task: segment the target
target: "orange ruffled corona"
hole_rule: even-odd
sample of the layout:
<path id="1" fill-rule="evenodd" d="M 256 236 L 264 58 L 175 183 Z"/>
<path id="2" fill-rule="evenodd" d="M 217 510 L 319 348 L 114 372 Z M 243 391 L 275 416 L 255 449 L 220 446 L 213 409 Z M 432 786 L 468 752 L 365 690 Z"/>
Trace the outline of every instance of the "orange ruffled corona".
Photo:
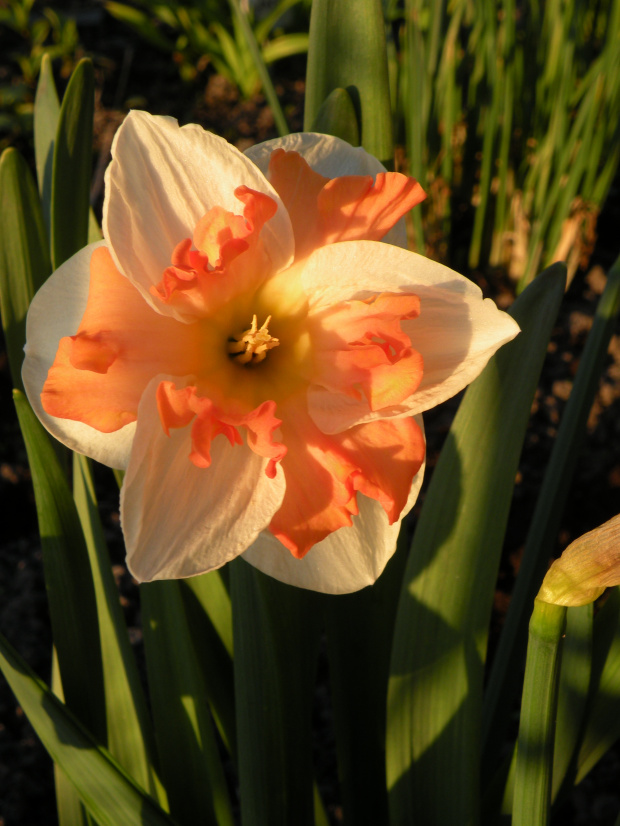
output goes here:
<path id="1" fill-rule="evenodd" d="M 120 499 L 130 570 L 141 580 L 186 576 L 215 568 L 239 554 L 271 575 L 298 585 L 335 593 L 355 590 L 375 580 L 394 549 L 399 524 L 419 491 L 425 446 L 418 414 L 469 382 L 499 345 L 517 333 L 516 325 L 459 275 L 380 239 L 402 242 L 398 221 L 425 196 L 416 181 L 385 171 L 365 153 L 327 136 L 297 135 L 254 148 L 248 159 L 210 134 L 142 113 L 130 113 L 115 140 L 104 209 L 105 243 L 82 251 L 59 270 L 35 299 L 29 318 L 25 384 L 45 425 L 71 447 L 128 470 Z M 40 323 L 58 297 L 63 268 L 65 294 L 75 281 L 74 331 L 60 337 L 51 365 L 49 340 L 58 332 L 41 330 Z M 325 176 L 338 162 L 371 174 Z M 201 171 L 195 154 L 201 147 L 208 170 Z M 177 158 L 195 158 L 192 168 L 180 167 Z"/>

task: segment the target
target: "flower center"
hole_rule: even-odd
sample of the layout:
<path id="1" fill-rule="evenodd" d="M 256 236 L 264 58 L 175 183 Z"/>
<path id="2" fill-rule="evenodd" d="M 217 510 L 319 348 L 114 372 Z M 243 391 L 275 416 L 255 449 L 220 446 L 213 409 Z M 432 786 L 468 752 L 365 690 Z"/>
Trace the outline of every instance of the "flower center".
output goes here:
<path id="1" fill-rule="evenodd" d="M 279 339 L 271 336 L 267 328 L 272 316 L 268 316 L 262 326 L 258 328 L 257 317 L 254 313 L 250 328 L 232 336 L 228 339 L 227 348 L 228 353 L 236 363 L 252 365 L 261 362 L 266 358 L 267 352 L 280 344 Z"/>

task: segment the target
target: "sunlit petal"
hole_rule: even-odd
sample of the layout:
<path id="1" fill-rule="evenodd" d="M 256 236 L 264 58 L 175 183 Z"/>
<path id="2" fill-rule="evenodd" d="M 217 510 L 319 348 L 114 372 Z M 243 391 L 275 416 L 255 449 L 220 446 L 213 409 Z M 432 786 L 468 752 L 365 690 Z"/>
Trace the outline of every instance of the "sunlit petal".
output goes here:
<path id="1" fill-rule="evenodd" d="M 117 265 L 135 284 L 149 302 L 153 301 L 149 289 L 159 282 L 177 244 L 192 235 L 200 219 L 214 206 L 238 214 L 243 211 L 234 191 L 240 183 L 272 197 L 280 207 L 264 228 L 263 237 L 269 254 L 276 268 L 284 267 L 293 255 L 293 238 L 289 218 L 276 193 L 255 165 L 224 140 L 193 124 L 182 127 L 172 118 L 153 117 L 142 111 L 131 111 L 116 134 L 112 148 L 113 159 L 106 173 L 106 197 L 103 216 L 103 230 Z"/>
<path id="2" fill-rule="evenodd" d="M 309 388 L 309 409 L 314 420 L 325 433 L 334 433 L 358 423 L 388 416 L 400 416 L 420 413 L 457 393 L 478 375 L 494 352 L 518 333 L 518 326 L 508 315 L 498 310 L 494 302 L 483 298 L 480 289 L 470 281 L 436 262 L 388 245 L 377 245 L 361 242 L 337 244 L 317 250 L 306 262 L 301 277 L 313 311 L 317 312 L 351 298 L 364 298 L 378 292 L 414 294 L 420 299 L 420 317 L 401 323 L 414 349 L 422 356 L 424 371 L 420 384 L 412 395 L 393 406 L 373 411 L 366 397 L 355 398 L 315 383 Z M 328 277 L 333 272 L 339 272 L 338 280 Z"/>
<path id="3" fill-rule="evenodd" d="M 341 176 L 375 176 L 387 170 L 380 162 L 361 147 L 354 147 L 337 137 L 315 133 L 293 133 L 283 137 L 274 139 L 251 147 L 244 152 L 261 170 L 264 174 L 268 175 L 271 153 L 278 149 L 282 149 L 288 152 L 298 152 L 315 172 L 326 178 L 337 178 Z M 407 238 L 404 220 L 400 220 L 383 238 L 383 242 L 407 248 Z"/>
<path id="4" fill-rule="evenodd" d="M 160 382 L 171 377 L 159 376 L 151 382 L 140 404 L 136 434 L 121 496 L 121 516 L 131 573 L 140 581 L 193 576 L 219 567 L 245 550 L 267 526 L 280 505 L 284 492 L 283 474 L 280 469 L 272 479 L 264 473 L 268 462 L 245 445 L 233 445 L 221 434 L 212 441 L 209 468 L 198 467 L 188 459 L 192 451 L 191 431 L 189 427 L 174 429 L 166 436 L 160 422 L 155 397 Z"/>
<path id="5" fill-rule="evenodd" d="M 424 469 L 423 464 L 411 485 L 407 502 L 398 520 L 390 525 L 385 511 L 380 503 L 362 495 L 358 495 L 359 513 L 352 517 L 352 525 L 336 531 L 317 544 L 301 559 L 296 558 L 270 533 L 264 531 L 244 554 L 242 558 L 270 576 L 292 585 L 325 593 L 338 594 L 354 592 L 374 583 L 394 552 L 402 519 L 413 506 L 419 494 L 423 479 Z"/>
<path id="6" fill-rule="evenodd" d="M 82 422 L 51 416 L 43 408 L 41 396 L 48 372 L 55 360 L 60 340 L 64 337 L 77 334 L 88 300 L 90 273 L 90 261 L 94 250 L 105 246 L 104 241 L 84 248 L 55 271 L 34 297 L 28 313 L 26 334 L 27 338 L 26 353 L 22 374 L 28 397 L 39 418 L 52 435 L 77 452 L 85 454 L 111 467 L 124 468 L 128 460 L 136 424 L 129 424 L 116 432 L 104 433 Z"/>

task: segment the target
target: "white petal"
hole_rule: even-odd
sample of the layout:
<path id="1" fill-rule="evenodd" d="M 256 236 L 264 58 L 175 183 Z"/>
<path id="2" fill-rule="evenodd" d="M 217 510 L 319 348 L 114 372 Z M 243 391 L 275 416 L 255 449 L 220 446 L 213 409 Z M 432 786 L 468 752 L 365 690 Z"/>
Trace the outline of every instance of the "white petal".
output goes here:
<path id="1" fill-rule="evenodd" d="M 166 267 L 170 265 L 172 251 L 181 240 L 192 237 L 197 222 L 211 207 L 218 206 L 236 214 L 242 214 L 243 205 L 234 195 L 234 190 L 242 184 L 268 195 L 278 203 L 278 212 L 262 229 L 262 237 L 276 269 L 286 266 L 294 254 L 294 240 L 289 217 L 276 192 L 257 168 L 242 153 L 222 139 L 194 124 L 180 127 L 174 118 L 152 116 L 142 111 L 131 111 L 116 133 L 112 147 L 112 161 L 106 172 L 106 196 L 103 213 L 103 232 L 109 243 L 115 263 L 152 303 L 149 288 L 159 282 Z"/>
<path id="2" fill-rule="evenodd" d="M 114 468 L 126 468 L 136 424 L 130 424 L 113 433 L 102 433 L 83 423 L 54 417 L 45 412 L 41 404 L 41 394 L 48 372 L 54 361 L 60 339 L 76 333 L 85 311 L 88 296 L 90 275 L 90 260 L 93 250 L 106 242 L 100 242 L 87 246 L 73 256 L 51 275 L 34 297 L 27 316 L 25 357 L 22 376 L 28 398 L 35 412 L 48 431 L 68 447 Z"/>
<path id="3" fill-rule="evenodd" d="M 138 423 L 131 456 L 121 493 L 121 521 L 127 549 L 127 560 L 130 571 L 140 581 L 188 577 L 218 568 L 244 551 L 268 525 L 282 501 L 285 485 L 280 467 L 275 478 L 270 480 L 265 474 L 266 460 L 252 452 L 245 444 L 232 446 L 223 435 L 216 436 L 211 447 L 212 463 L 209 468 L 198 468 L 188 459 L 191 449 L 190 426 L 172 431 L 169 437 L 163 432 L 156 404 L 155 393 L 160 381 L 169 377 L 159 376 L 150 383 L 142 398 L 138 412 Z"/>
<path id="4" fill-rule="evenodd" d="M 390 526 L 383 508 L 375 501 L 358 493 L 359 515 L 353 517 L 353 526 L 339 529 L 311 549 L 303 559 L 297 559 L 268 531 L 263 532 L 252 546 L 241 557 L 263 572 L 283 582 L 310 590 L 332 594 L 352 593 L 374 583 L 380 575 L 394 552 L 402 520 L 415 504 L 423 481 L 425 464 L 414 478 L 408 501 L 398 521 Z M 418 416 L 417 421 L 422 427 L 422 419 Z"/>
<path id="5" fill-rule="evenodd" d="M 355 147 L 337 137 L 316 133 L 293 133 L 286 136 L 261 143 L 247 149 L 245 153 L 259 168 L 267 176 L 270 154 L 278 148 L 299 153 L 313 170 L 326 177 L 333 178 L 349 175 L 371 175 L 374 179 L 379 172 L 385 172 L 386 168 L 373 156 L 360 147 Z M 407 248 L 406 223 L 401 219 L 383 239 L 383 242 Z"/>
<path id="6" fill-rule="evenodd" d="M 333 393 L 315 385 L 309 389 L 309 409 L 315 423 L 326 433 L 340 432 L 356 424 L 380 418 L 421 413 L 454 395 L 477 377 L 496 350 L 519 332 L 517 323 L 488 299 L 483 299 L 480 289 L 468 279 L 425 257 L 390 246 L 358 241 L 335 244 L 318 250 L 310 256 L 302 273 L 302 282 L 313 309 L 320 309 L 354 297 L 365 297 L 372 293 L 405 291 L 418 295 L 422 303 L 419 319 L 403 322 L 402 327 L 410 336 L 413 347 L 422 354 L 424 361 L 424 376 L 417 392 L 396 407 L 371 412 L 365 399 L 359 400 Z"/>

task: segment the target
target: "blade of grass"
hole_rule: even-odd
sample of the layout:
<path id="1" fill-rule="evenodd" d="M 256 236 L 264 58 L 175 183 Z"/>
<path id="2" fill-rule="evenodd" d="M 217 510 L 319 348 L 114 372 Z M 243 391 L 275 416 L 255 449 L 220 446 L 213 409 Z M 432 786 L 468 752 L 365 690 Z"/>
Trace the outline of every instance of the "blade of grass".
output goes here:
<path id="1" fill-rule="evenodd" d="M 0 309 L 12 379 L 15 387 L 22 390 L 21 370 L 25 340 L 26 314 L 33 295 L 49 275 L 51 271 L 47 239 L 37 190 L 27 164 L 15 149 L 8 148 L 0 158 L 0 244 Z"/>
<path id="2" fill-rule="evenodd" d="M 388 801 L 385 780 L 385 758 L 386 704 L 391 645 L 399 593 L 409 545 L 409 533 L 406 529 L 401 532 L 396 553 L 377 582 L 371 587 L 351 595 L 323 597 L 323 605 L 328 647 L 329 667 L 344 822 L 364 826 L 373 826 L 389 822 Z"/>
<path id="3" fill-rule="evenodd" d="M 392 822 L 449 823 L 453 826 L 475 822 L 479 816 L 478 765 L 484 664 L 490 615 L 499 561 L 519 457 L 532 402 L 551 331 L 564 290 L 565 268 L 559 264 L 542 274 L 510 310 L 523 332 L 498 352 L 466 393 L 438 462 L 414 536 L 400 599 L 394 636 L 388 699 L 387 773 Z"/>
<path id="4" fill-rule="evenodd" d="M 37 176 L 42 205 L 44 219 L 48 237 L 51 233 L 51 205 L 53 150 L 57 129 L 60 107 L 53 76 L 51 59 L 49 54 L 44 54 L 41 63 L 41 67 L 34 105 L 34 133 L 35 155 Z"/>
<path id="5" fill-rule="evenodd" d="M 163 783 L 166 789 L 171 813 L 180 826 L 194 826 L 197 822 L 210 826 L 232 826 L 233 821 L 228 794 L 211 720 L 207 692 L 193 647 L 178 580 L 144 583 L 141 587 L 141 600 L 148 681 Z"/>
<path id="6" fill-rule="evenodd" d="M 259 75 L 265 95 L 273 114 L 277 130 L 280 136 L 286 135 L 290 131 L 276 93 L 267 68 L 262 56 L 260 49 L 246 15 L 240 4 L 239 0 L 228 0 L 233 14 L 237 20 L 256 69 Z"/>
<path id="7" fill-rule="evenodd" d="M 14 400 L 27 451 L 33 481 L 43 557 L 47 593 L 54 640 L 58 655 L 63 689 L 69 708 L 101 742 L 105 742 L 106 731 L 101 654 L 94 590 L 85 541 L 70 490 L 58 459 L 48 436 L 22 393 L 14 390 Z"/>
<path id="8" fill-rule="evenodd" d="M 609 597 L 595 618 L 592 665 L 593 673 L 585 731 L 577 759 L 576 784 L 580 782 L 612 746 L 620 736 L 620 589 L 614 588 Z"/>
<path id="9" fill-rule="evenodd" d="M 56 798 L 56 806 L 59 826 L 88 826 L 92 823 L 82 803 L 75 787 L 58 764 L 54 762 L 54 778 Z M 63 695 L 57 656 L 55 649 L 52 650 L 52 664 L 51 687 L 54 694 L 64 703 L 64 695 Z"/>
<path id="10" fill-rule="evenodd" d="M 415 3 L 409 0 L 405 7 L 406 19 L 403 37 L 403 50 L 404 75 L 402 87 L 405 131 L 409 169 L 409 173 L 419 181 L 423 188 L 426 188 L 428 157 L 427 143 L 430 89 L 426 81 L 425 50 L 424 39 L 418 26 L 419 12 Z M 414 231 L 414 248 L 420 252 L 424 251 L 424 232 L 422 218 L 423 210 L 412 210 L 410 214 Z"/>
<path id="11" fill-rule="evenodd" d="M 232 640 L 232 615 L 230 598 L 225 588 L 219 570 L 181 581 L 180 588 L 188 621 L 188 627 L 196 654 L 197 663 L 200 668 L 214 719 L 225 746 L 236 763 L 236 731 Z"/>
<path id="12" fill-rule="evenodd" d="M 288 586 L 266 576 L 240 558 L 230 564 L 235 654 L 235 683 L 241 816 L 244 826 L 312 826 L 315 822 L 312 776 L 311 735 L 310 725 L 319 637 L 318 606 L 315 594 Z"/>
<path id="13" fill-rule="evenodd" d="M 1 634 L 0 637 L 0 667 L 18 701 L 49 754 L 71 780 L 84 804 L 100 826 L 174 826 L 173 822 L 151 797 L 138 786 L 80 723 L 69 710 L 33 672 Z"/>
<path id="14" fill-rule="evenodd" d="M 51 236 L 52 263 L 55 269 L 88 243 L 89 204 L 92 157 L 92 138 L 94 107 L 94 71 L 90 60 L 84 58 L 78 64 L 71 77 L 62 101 L 54 149 L 52 181 Z"/>
<path id="15" fill-rule="evenodd" d="M 563 786 L 567 792 L 574 782 L 577 755 L 582 737 L 591 675 L 593 622 L 593 605 L 588 605 L 568 609 L 558 689 L 556 726 L 551 796 L 552 801 L 562 797 Z"/>
<path id="16" fill-rule="evenodd" d="M 74 496 L 87 547 L 94 585 L 101 645 L 105 699 L 108 749 L 131 776 L 154 797 L 158 798 L 158 785 L 154 776 L 153 763 L 156 752 L 153 732 L 134 656 L 129 641 L 98 510 L 89 459 L 74 453 L 73 462 Z M 165 807 L 165 794 L 158 801 Z"/>

